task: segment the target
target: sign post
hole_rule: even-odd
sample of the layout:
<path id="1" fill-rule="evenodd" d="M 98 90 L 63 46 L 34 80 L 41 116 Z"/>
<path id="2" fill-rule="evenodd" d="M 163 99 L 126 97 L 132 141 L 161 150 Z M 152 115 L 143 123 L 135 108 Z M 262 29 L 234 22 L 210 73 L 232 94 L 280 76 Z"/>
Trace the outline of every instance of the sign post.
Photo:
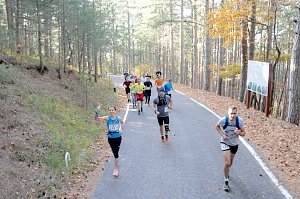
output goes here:
<path id="1" fill-rule="evenodd" d="M 248 63 L 247 84 L 247 96 L 246 105 L 249 110 L 251 101 L 252 92 L 257 93 L 265 97 L 266 97 L 266 102 L 265 113 L 267 117 L 269 116 L 270 112 L 270 108 L 271 90 L 271 86 L 272 68 L 271 64 L 266 62 L 261 62 L 249 60 Z"/>

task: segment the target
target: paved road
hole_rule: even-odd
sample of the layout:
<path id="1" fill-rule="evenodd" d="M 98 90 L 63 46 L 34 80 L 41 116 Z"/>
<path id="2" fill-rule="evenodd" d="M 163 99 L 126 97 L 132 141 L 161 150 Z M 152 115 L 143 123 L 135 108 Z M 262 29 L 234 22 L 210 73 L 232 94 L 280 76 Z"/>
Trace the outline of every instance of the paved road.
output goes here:
<path id="1" fill-rule="evenodd" d="M 100 179 L 92 198 L 97 199 L 192 199 L 233 199 L 258 199 L 262 198 L 271 199 L 278 199 L 285 198 L 276 187 L 244 146 L 241 143 L 232 169 L 230 175 L 230 181 L 231 191 L 228 193 L 223 191 L 223 159 L 219 144 L 219 137 L 215 130 L 215 125 L 218 119 L 211 113 L 186 97 L 178 93 L 174 93 L 172 96 L 174 100 L 174 109 L 170 116 L 171 130 L 175 132 L 175 136 L 172 135 L 168 143 L 162 143 L 156 118 L 154 113 L 150 107 L 145 106 L 142 114 L 138 115 L 136 110 L 130 108 L 125 126 L 125 130 L 120 151 L 121 158 L 120 165 L 120 174 L 118 178 L 112 176 L 113 165 L 112 161 L 107 164 L 105 170 Z M 123 79 L 114 79 L 119 83 Z"/>

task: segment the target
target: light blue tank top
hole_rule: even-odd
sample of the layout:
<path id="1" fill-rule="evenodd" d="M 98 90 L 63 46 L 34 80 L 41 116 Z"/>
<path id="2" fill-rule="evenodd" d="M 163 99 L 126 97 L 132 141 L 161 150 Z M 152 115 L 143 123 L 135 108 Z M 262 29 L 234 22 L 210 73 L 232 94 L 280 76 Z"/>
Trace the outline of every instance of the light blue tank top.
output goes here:
<path id="1" fill-rule="evenodd" d="M 120 118 L 118 116 L 114 119 L 112 119 L 109 115 L 108 117 L 107 124 L 108 130 L 108 134 L 107 134 L 109 138 L 117 138 L 121 136 L 121 133 L 120 135 L 119 130 L 121 123 Z"/>

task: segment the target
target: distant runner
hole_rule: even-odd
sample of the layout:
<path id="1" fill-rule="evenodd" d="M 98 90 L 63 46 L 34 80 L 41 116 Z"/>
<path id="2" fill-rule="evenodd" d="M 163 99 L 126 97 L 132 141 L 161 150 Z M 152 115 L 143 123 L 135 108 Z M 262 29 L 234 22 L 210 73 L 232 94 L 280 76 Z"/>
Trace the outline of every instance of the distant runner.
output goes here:
<path id="1" fill-rule="evenodd" d="M 129 87 L 131 83 L 130 79 L 129 81 L 129 77 L 128 74 L 125 78 L 125 80 L 123 84 L 124 88 L 125 88 L 125 92 L 127 97 L 127 102 L 131 102 L 130 97 L 130 87 Z"/>
<path id="2" fill-rule="evenodd" d="M 108 130 L 107 137 L 108 135 L 108 142 L 110 146 L 113 153 L 115 159 L 114 162 L 114 167 L 113 174 L 116 178 L 119 174 L 119 151 L 122 139 L 121 134 L 123 130 L 124 122 L 120 117 L 116 115 L 116 108 L 112 106 L 111 105 L 108 109 L 108 116 L 106 116 L 98 117 L 99 111 L 102 105 L 99 104 L 96 109 L 95 119 L 98 121 L 103 118 L 106 122 Z"/>
<path id="3" fill-rule="evenodd" d="M 146 82 L 144 82 L 145 88 L 144 94 L 145 96 L 145 104 L 148 104 L 149 106 L 151 94 L 152 82 L 150 81 L 150 77 L 146 77 Z"/>
<path id="4" fill-rule="evenodd" d="M 144 91 L 145 85 L 141 83 L 141 79 L 139 78 L 138 77 L 137 82 L 135 85 L 136 97 L 137 101 L 138 115 L 140 115 L 140 112 L 143 112 L 143 105 Z"/>
<path id="5" fill-rule="evenodd" d="M 161 141 L 164 142 L 168 142 L 169 122 L 169 112 L 171 111 L 172 107 L 172 101 L 170 97 L 170 96 L 165 95 L 164 89 L 162 86 L 159 90 L 158 95 L 153 101 L 153 107 L 154 111 L 157 116 L 157 119 L 159 124 L 161 136 Z M 164 135 L 164 131 L 165 129 L 165 133 Z"/>
<path id="6" fill-rule="evenodd" d="M 157 80 L 156 78 L 155 83 L 157 90 L 158 93 L 159 89 L 160 88 L 163 86 L 163 81 L 161 75 L 163 74 L 159 71 L 156 72 Z"/>
<path id="7" fill-rule="evenodd" d="M 171 98 L 171 91 L 175 89 L 173 89 L 172 81 L 170 78 L 169 81 L 164 84 L 165 94 L 170 96 Z"/>
<path id="8" fill-rule="evenodd" d="M 135 84 L 135 80 L 133 79 L 132 78 L 131 83 L 129 87 L 130 89 L 131 101 L 133 105 L 133 108 L 136 108 L 136 104 L 137 106 L 136 101 L 137 103 L 136 98 Z"/>
<path id="9" fill-rule="evenodd" d="M 237 108 L 233 106 L 231 106 L 228 110 L 228 115 L 220 119 L 216 125 L 216 129 L 219 134 L 221 135 L 221 149 L 223 152 L 224 159 L 225 163 L 224 168 L 224 184 L 223 188 L 225 192 L 230 190 L 229 183 L 229 171 L 233 163 L 234 158 L 236 153 L 238 149 L 239 140 L 239 136 L 245 136 L 246 132 L 245 133 L 244 122 L 242 118 L 237 116 Z"/>

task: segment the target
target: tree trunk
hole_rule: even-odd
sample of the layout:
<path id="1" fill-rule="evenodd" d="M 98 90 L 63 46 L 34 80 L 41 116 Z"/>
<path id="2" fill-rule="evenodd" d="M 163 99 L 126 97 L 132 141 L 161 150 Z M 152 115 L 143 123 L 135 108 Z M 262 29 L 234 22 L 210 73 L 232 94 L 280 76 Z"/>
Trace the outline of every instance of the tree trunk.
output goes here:
<path id="1" fill-rule="evenodd" d="M 241 43 L 242 47 L 242 60 L 241 77 L 240 84 L 239 97 L 239 101 L 242 102 L 244 101 L 246 85 L 247 77 L 248 57 L 247 53 L 248 53 L 247 47 L 248 48 L 247 40 L 247 36 L 248 26 L 247 20 L 244 20 L 242 24 L 242 39 Z"/>
<path id="2" fill-rule="evenodd" d="M 132 65 L 131 62 L 131 32 L 130 27 L 131 29 L 130 24 L 130 14 L 128 9 L 127 14 L 128 15 L 127 18 L 128 16 L 127 21 L 128 28 L 127 26 L 128 37 L 127 52 L 128 56 L 127 60 L 128 62 L 127 65 L 128 63 L 127 68 L 127 72 L 132 71 L 130 70 L 134 67 L 130 66 Z"/>
<path id="3" fill-rule="evenodd" d="M 98 80 L 98 73 L 97 58 L 96 37 L 96 26 L 95 17 L 96 19 L 95 10 L 95 0 L 93 0 L 93 13 L 94 17 L 93 26 L 94 27 L 93 32 L 93 52 L 94 66 L 94 70 L 95 72 L 94 77 L 95 75 L 94 80 L 96 83 Z M 115 40 L 114 35 L 115 31 L 114 24 L 113 26 L 113 51 L 114 53 L 115 44 Z M 114 57 L 113 59 L 115 59 L 115 53 L 114 55 L 113 53 Z"/>
<path id="4" fill-rule="evenodd" d="M 7 17 L 8 33 L 8 39 L 9 49 L 10 47 L 12 53 L 13 49 L 13 45 L 14 37 L 13 31 L 14 33 L 14 25 L 13 14 L 14 16 L 13 9 L 13 0 L 5 0 L 6 9 Z"/>
<path id="5" fill-rule="evenodd" d="M 256 20 L 256 0 L 251 0 L 251 10 L 252 12 L 250 20 L 251 19 L 249 42 L 249 60 L 253 60 L 254 56 L 255 48 L 255 36 Z"/>
<path id="6" fill-rule="evenodd" d="M 218 68 L 220 69 L 220 68 L 224 67 L 225 53 L 225 48 L 223 47 L 224 41 L 224 39 L 223 38 L 219 38 L 219 64 Z M 222 93 L 222 84 L 223 80 L 218 71 L 217 87 L 216 92 L 217 95 L 221 95 Z"/>
<path id="7" fill-rule="evenodd" d="M 291 61 L 289 85 L 289 97 L 288 114 L 287 121 L 291 122 L 291 123 L 299 125 L 300 119 L 300 58 L 299 60 L 300 54 L 300 0 L 298 0 L 297 5 L 297 19 L 296 26 L 294 32 L 293 46 L 292 53 Z"/>
<path id="8" fill-rule="evenodd" d="M 183 19 L 184 21 L 183 14 L 184 10 L 183 6 L 184 6 L 183 0 L 180 0 L 180 11 L 181 9 L 180 14 L 180 71 L 179 69 L 180 73 L 180 83 L 183 84 L 184 82 L 184 73 L 183 75 L 184 71 L 184 28 Z"/>
<path id="9" fill-rule="evenodd" d="M 42 40 L 41 36 L 42 38 L 41 27 L 41 23 L 40 8 L 40 4 L 39 0 L 36 0 L 37 15 L 38 27 L 38 43 L 39 59 L 39 69 L 41 74 L 45 73 L 44 72 L 43 58 L 42 51 Z"/>
<path id="10" fill-rule="evenodd" d="M 210 72 L 211 58 L 211 39 L 207 32 L 205 38 L 205 66 L 204 83 L 204 90 L 209 91 L 210 89 L 210 76 L 211 70 Z M 209 0 L 206 0 L 205 6 L 206 18 L 210 8 L 209 7 Z"/>
<path id="11" fill-rule="evenodd" d="M 170 51 L 171 51 L 170 53 L 171 57 L 170 55 L 171 63 L 171 73 L 170 75 L 173 80 L 175 80 L 175 72 L 176 74 L 175 67 L 176 69 L 175 65 L 174 48 L 174 39 L 173 22 L 173 0 L 170 0 L 170 13 L 171 17 L 170 34 Z"/>
<path id="12" fill-rule="evenodd" d="M 21 12 L 21 3 L 20 1 L 22 0 L 16 0 L 16 10 L 17 8 L 16 12 L 15 23 L 16 25 L 15 32 L 17 52 L 20 53 L 21 48 L 20 43 L 20 28 Z"/>
<path id="13" fill-rule="evenodd" d="M 193 5 L 193 21 L 195 22 L 193 25 L 193 55 L 194 57 L 192 66 L 193 66 L 191 71 L 192 75 L 191 73 L 192 80 L 191 78 L 191 84 L 192 88 L 199 88 L 198 80 L 197 82 L 196 80 L 198 79 L 199 71 L 199 67 L 198 62 L 199 64 L 198 51 L 198 26 L 196 22 L 197 22 L 197 5 L 196 7 L 197 0 L 194 0 Z"/>

